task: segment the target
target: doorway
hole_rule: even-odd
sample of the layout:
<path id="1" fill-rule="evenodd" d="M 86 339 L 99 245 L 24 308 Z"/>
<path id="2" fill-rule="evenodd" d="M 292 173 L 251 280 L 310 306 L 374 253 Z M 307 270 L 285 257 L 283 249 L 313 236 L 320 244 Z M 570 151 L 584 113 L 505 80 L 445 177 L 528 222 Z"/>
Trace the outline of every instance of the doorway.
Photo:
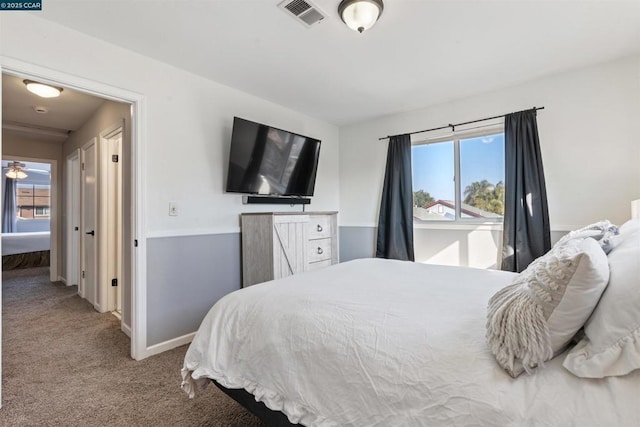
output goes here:
<path id="1" fill-rule="evenodd" d="M 137 233 L 142 227 L 144 220 L 141 207 L 143 185 L 141 180 L 143 163 L 139 154 L 143 131 L 141 126 L 136 122 L 136 118 L 143 117 L 142 96 L 138 94 L 71 75 L 62 73 L 9 58 L 1 58 L 4 74 L 25 79 L 33 79 L 114 101 L 127 103 L 131 106 L 128 110 L 131 120 L 126 131 L 130 144 L 127 149 L 130 155 L 121 165 L 122 182 L 126 183 L 122 188 L 122 197 L 126 198 L 122 204 L 127 222 L 121 221 L 122 261 L 119 267 L 123 272 L 123 276 L 128 278 L 129 288 L 121 296 L 120 310 L 124 312 L 128 310 L 129 322 L 126 329 L 131 338 L 131 357 L 137 360 L 147 357 L 150 353 L 146 347 L 145 296 L 144 287 L 137 287 L 137 283 L 144 283 L 146 275 L 144 260 L 144 239 L 139 242 Z M 73 258 L 65 259 L 64 265 L 70 282 L 81 282 L 81 264 L 74 268 Z M 76 160 L 72 153 L 69 159 L 61 162 L 64 168 L 68 163 L 72 167 L 64 173 L 74 170 L 72 165 L 80 163 L 80 154 Z M 71 238 L 63 253 L 76 252 L 79 245 Z M 78 206 L 78 198 L 66 200 L 65 206 Z M 74 223 L 74 219 L 65 219 L 64 224 Z M 82 229 L 79 227 L 76 241 L 80 239 Z M 65 233 L 72 237 L 74 233 Z M 71 190 L 77 195 L 77 190 Z"/>

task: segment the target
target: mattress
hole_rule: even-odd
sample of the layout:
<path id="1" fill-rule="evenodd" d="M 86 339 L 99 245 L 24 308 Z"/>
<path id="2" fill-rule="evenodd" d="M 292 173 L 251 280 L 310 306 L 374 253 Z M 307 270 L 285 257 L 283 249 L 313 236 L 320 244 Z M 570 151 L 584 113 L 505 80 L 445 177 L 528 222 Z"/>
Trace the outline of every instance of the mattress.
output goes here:
<path id="1" fill-rule="evenodd" d="M 231 293 L 214 305 L 203 321 L 186 355 L 183 370 L 183 388 L 191 395 L 214 380 L 228 389 L 244 389 L 269 408 L 284 413 L 291 422 L 311 426 L 383 426 L 398 425 L 427 426 L 528 425 L 640 425 L 640 406 L 635 402 L 640 380 L 639 372 L 622 377 L 592 380 L 575 377 L 562 367 L 562 354 L 532 374 L 513 379 L 496 364 L 485 342 L 486 305 L 491 295 L 511 281 L 515 273 L 459 267 L 441 266 L 380 259 L 364 259 L 257 285 Z"/>
<path id="2" fill-rule="evenodd" d="M 50 249 L 50 231 L 44 232 L 9 233 L 2 233 L 2 256 L 10 255 L 51 250 Z"/>

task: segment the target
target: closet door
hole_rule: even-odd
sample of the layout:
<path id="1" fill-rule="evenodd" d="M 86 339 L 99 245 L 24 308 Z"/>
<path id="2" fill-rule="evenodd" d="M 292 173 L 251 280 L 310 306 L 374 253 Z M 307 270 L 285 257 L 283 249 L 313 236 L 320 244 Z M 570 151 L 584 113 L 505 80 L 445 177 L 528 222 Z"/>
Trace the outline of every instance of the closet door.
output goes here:
<path id="1" fill-rule="evenodd" d="M 81 218 L 82 224 L 81 229 L 82 233 L 81 238 L 82 251 L 81 262 L 82 273 L 80 278 L 82 291 L 81 295 L 85 298 L 99 311 L 100 301 L 98 300 L 97 283 L 97 238 L 96 234 L 97 222 L 97 188 L 96 184 L 97 180 L 97 139 L 95 137 L 81 148 L 82 168 L 82 203 Z"/>

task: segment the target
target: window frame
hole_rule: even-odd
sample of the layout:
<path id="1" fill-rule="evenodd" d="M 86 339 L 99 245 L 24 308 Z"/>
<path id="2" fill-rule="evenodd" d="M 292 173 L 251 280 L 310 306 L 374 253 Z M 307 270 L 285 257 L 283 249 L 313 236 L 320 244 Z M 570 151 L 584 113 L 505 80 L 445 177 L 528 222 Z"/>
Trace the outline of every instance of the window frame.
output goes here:
<path id="1" fill-rule="evenodd" d="M 411 146 L 417 146 L 445 142 L 453 142 L 454 154 L 454 187 L 455 219 L 446 221 L 440 220 L 421 220 L 418 224 L 413 220 L 413 227 L 418 228 L 476 228 L 479 226 L 487 226 L 488 229 L 502 229 L 503 217 L 499 219 L 462 218 L 461 213 L 462 193 L 460 175 L 460 140 L 469 139 L 491 135 L 500 134 L 504 134 L 504 122 L 497 123 L 465 129 L 456 130 L 443 135 L 435 135 L 431 137 L 423 138 L 412 140 Z"/>

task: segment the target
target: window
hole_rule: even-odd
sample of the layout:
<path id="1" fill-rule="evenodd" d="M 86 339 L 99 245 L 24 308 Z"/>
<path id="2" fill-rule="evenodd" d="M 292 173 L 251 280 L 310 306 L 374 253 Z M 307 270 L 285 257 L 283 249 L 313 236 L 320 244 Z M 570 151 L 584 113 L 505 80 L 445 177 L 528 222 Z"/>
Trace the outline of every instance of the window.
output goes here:
<path id="1" fill-rule="evenodd" d="M 425 141 L 412 146 L 412 164 L 414 199 L 414 224 L 432 221 L 502 222 L 504 207 L 504 132 L 495 128 L 489 131 L 471 133 L 467 132 L 444 139 Z"/>
<path id="2" fill-rule="evenodd" d="M 50 215 L 50 208 L 48 207 L 44 207 L 36 206 L 35 209 L 35 217 L 49 217 Z"/>
<path id="3" fill-rule="evenodd" d="M 3 208 L 4 215 L 11 215 L 13 226 L 3 227 L 3 232 L 41 232 L 50 230 L 51 180 L 50 172 L 51 164 L 26 161 L 22 170 L 26 176 L 14 180 L 12 186 L 13 198 L 3 197 Z M 3 172 L 6 172 L 8 166 L 13 160 L 3 160 Z M 6 186 L 9 178 L 5 175 L 3 185 Z"/>
<path id="4" fill-rule="evenodd" d="M 25 220 L 37 219 L 50 216 L 50 185 L 36 184 L 25 182 L 31 178 L 29 176 L 22 181 L 18 182 L 16 186 L 16 191 L 17 195 L 16 200 L 18 212 L 17 213 L 19 220 Z M 31 175 L 35 175 L 35 171 L 30 170 Z"/>

